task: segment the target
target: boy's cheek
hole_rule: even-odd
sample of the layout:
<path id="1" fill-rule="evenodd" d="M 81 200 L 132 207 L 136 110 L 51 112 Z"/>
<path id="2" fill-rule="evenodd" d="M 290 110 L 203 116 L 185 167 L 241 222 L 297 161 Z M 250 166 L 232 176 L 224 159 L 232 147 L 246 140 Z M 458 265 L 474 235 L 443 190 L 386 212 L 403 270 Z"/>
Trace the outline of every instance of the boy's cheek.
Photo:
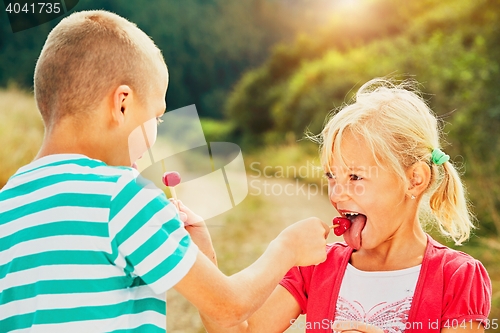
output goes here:
<path id="1" fill-rule="evenodd" d="M 130 134 L 128 139 L 129 155 L 131 164 L 138 160 L 150 147 L 152 147 L 156 140 L 157 134 L 157 125 L 156 118 L 152 118 L 141 125 L 135 128 Z"/>

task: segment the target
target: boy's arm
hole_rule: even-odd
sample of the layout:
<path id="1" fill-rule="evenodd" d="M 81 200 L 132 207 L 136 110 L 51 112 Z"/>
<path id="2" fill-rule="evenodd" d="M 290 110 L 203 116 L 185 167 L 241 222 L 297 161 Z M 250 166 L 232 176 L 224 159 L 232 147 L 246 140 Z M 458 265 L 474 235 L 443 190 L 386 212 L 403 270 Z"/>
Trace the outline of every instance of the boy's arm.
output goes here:
<path id="1" fill-rule="evenodd" d="M 217 262 L 216 253 L 212 243 L 211 237 L 207 227 L 204 220 L 198 215 L 185 206 L 181 200 L 170 199 L 177 209 L 181 220 L 184 224 L 184 228 L 188 231 L 192 240 L 198 247 L 200 251 L 204 254 L 217 266 Z"/>
<path id="2" fill-rule="evenodd" d="M 264 305 L 260 308 L 247 320 L 238 325 L 229 328 L 225 328 L 220 326 L 209 318 L 201 314 L 203 322 L 208 333 L 282 333 L 292 325 L 301 312 L 300 306 L 294 297 L 282 286 L 278 285 L 269 298 L 265 301 Z"/>
<path id="3" fill-rule="evenodd" d="M 310 218 L 296 223 L 288 227 L 274 240 L 270 244 L 262 256 L 253 264 L 244 270 L 229 277 L 225 276 L 204 254 L 199 253 L 195 263 L 186 276 L 175 286 L 176 290 L 197 307 L 204 318 L 212 321 L 215 326 L 228 327 L 237 325 L 249 318 L 257 309 L 261 307 L 290 268 L 294 266 L 306 266 L 320 263 L 326 259 L 326 238 L 330 230 L 326 224 L 316 218 Z"/>

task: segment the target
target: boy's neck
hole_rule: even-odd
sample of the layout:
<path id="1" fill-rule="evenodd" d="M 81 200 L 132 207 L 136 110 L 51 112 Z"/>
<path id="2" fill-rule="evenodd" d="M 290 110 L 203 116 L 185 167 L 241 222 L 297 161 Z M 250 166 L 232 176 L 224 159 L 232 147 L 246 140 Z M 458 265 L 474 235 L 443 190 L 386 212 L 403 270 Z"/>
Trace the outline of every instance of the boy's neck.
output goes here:
<path id="1" fill-rule="evenodd" d="M 106 130 L 75 123 L 70 121 L 63 121 L 49 129 L 46 129 L 42 145 L 35 159 L 50 155 L 59 154 L 79 154 L 102 161 L 109 165 L 129 165 L 128 161 L 124 161 L 119 152 L 123 150 L 123 147 L 119 147 L 118 143 L 123 142 L 120 138 L 116 137 L 111 141 Z"/>

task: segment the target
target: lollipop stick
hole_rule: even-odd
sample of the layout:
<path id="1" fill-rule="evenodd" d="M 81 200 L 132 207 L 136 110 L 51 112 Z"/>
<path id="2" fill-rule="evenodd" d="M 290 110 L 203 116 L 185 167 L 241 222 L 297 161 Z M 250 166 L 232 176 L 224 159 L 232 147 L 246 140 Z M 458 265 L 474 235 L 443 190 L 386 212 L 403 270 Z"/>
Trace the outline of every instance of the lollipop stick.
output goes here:
<path id="1" fill-rule="evenodd" d="M 180 211 L 177 197 L 174 187 L 180 183 L 181 181 L 181 177 L 179 173 L 175 171 L 171 172 L 164 172 L 162 179 L 163 184 L 169 188 L 171 193 L 171 194 L 175 200 L 175 204 L 178 210 Z M 164 166 L 162 162 L 162 164 L 164 170 Z"/>
<path id="2" fill-rule="evenodd" d="M 180 212 L 179 204 L 178 201 L 175 189 L 174 187 L 170 186 L 169 188 L 172 196 L 175 200 L 175 204 L 179 212 Z"/>
<path id="3" fill-rule="evenodd" d="M 335 224 L 331 226 L 328 228 L 333 229 L 340 226 L 339 224 Z"/>

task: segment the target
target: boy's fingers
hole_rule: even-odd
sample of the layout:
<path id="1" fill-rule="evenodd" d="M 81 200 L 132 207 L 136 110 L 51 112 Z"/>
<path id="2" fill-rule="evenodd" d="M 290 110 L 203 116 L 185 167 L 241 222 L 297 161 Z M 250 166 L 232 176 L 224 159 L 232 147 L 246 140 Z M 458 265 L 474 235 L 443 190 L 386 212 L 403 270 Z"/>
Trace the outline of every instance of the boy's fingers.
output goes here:
<path id="1" fill-rule="evenodd" d="M 183 223 L 185 227 L 186 226 L 188 225 L 187 222 L 187 216 L 184 214 L 179 214 L 180 219 Z"/>
<path id="2" fill-rule="evenodd" d="M 172 198 L 167 199 L 172 203 L 173 203 L 179 215 L 179 217 L 184 224 L 185 226 L 192 225 L 197 223 L 204 222 L 203 218 L 194 213 L 187 207 L 183 204 L 181 200 Z M 189 223 L 187 223 L 188 221 L 189 219 Z"/>
<path id="3" fill-rule="evenodd" d="M 184 222 L 186 222 L 188 218 L 186 213 L 182 212 L 179 212 L 179 216 L 181 221 Z"/>
<path id="4" fill-rule="evenodd" d="M 325 223 L 326 222 L 321 221 L 322 224 L 325 229 L 325 239 L 327 239 L 329 235 L 331 228 L 330 230 L 330 226 Z"/>
<path id="5" fill-rule="evenodd" d="M 181 200 L 173 198 L 169 198 L 168 200 L 174 204 L 179 206 L 180 207 L 185 207 L 185 206 L 182 202 Z"/>

